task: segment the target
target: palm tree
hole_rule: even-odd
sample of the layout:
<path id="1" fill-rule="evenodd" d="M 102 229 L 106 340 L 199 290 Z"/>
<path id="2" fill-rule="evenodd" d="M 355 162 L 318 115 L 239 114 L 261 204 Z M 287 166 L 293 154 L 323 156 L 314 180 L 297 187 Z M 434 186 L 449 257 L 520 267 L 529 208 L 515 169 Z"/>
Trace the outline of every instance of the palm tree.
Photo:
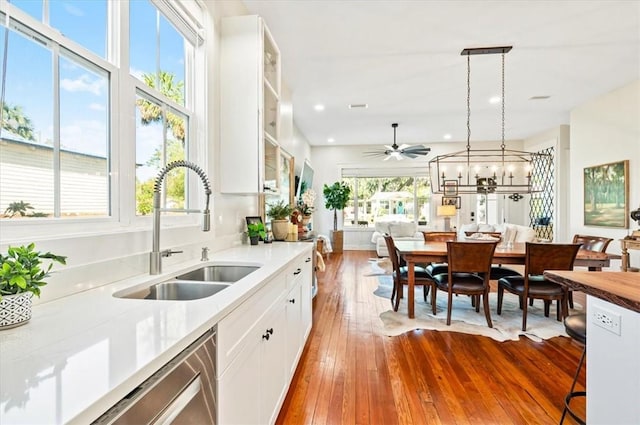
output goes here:
<path id="1" fill-rule="evenodd" d="M 184 81 L 174 82 L 175 76 L 165 71 L 160 71 L 156 74 L 143 74 L 143 80 L 146 85 L 157 90 L 177 103 L 181 105 L 184 101 L 183 93 L 184 85 Z M 141 114 L 141 121 L 144 126 L 153 122 L 160 122 L 162 119 L 162 112 L 159 106 L 146 100 L 139 100 L 138 104 Z M 167 127 L 171 129 L 174 137 L 184 143 L 185 135 L 184 121 L 179 117 L 169 111 L 166 117 L 167 123 Z"/>
<path id="2" fill-rule="evenodd" d="M 2 129 L 6 130 L 11 133 L 27 140 L 35 141 L 33 124 L 30 118 L 26 116 L 21 106 L 17 105 L 12 107 L 4 101 L 2 107 Z"/>

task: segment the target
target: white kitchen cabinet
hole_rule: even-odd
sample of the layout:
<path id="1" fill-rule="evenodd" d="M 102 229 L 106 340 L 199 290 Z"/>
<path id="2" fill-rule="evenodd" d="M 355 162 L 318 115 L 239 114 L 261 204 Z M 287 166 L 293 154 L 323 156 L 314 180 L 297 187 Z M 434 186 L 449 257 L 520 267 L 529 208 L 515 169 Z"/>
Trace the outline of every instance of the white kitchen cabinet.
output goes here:
<path id="1" fill-rule="evenodd" d="M 301 330 L 303 341 L 306 341 L 310 333 L 312 326 L 312 302 L 313 294 L 312 296 L 313 276 L 314 271 L 313 268 L 313 262 L 311 256 L 316 254 L 315 248 L 310 255 L 304 255 L 303 257 L 301 283 Z"/>
<path id="2" fill-rule="evenodd" d="M 279 152 L 281 84 L 280 71 L 280 52 L 265 23 L 258 15 L 228 17 L 222 20 L 220 93 L 221 99 L 221 114 L 220 133 L 221 137 L 219 166 L 220 172 L 220 188 L 222 193 L 280 193 L 280 169 L 281 165 Z"/>
<path id="3" fill-rule="evenodd" d="M 302 313 L 311 310 L 311 299 L 310 250 L 297 257 L 282 271 L 220 321 L 217 326 L 218 346 L 218 389 L 219 399 L 218 422 L 225 424 L 272 424 L 276 420 L 306 341 L 311 322 L 306 323 Z"/>
<path id="4" fill-rule="evenodd" d="M 286 345 L 285 334 L 285 313 L 280 296 L 277 303 L 271 307 L 246 336 L 247 342 L 241 351 L 218 380 L 219 408 L 218 416 L 220 424 L 267 424 L 274 423 L 276 419 L 287 388 L 284 362 Z"/>

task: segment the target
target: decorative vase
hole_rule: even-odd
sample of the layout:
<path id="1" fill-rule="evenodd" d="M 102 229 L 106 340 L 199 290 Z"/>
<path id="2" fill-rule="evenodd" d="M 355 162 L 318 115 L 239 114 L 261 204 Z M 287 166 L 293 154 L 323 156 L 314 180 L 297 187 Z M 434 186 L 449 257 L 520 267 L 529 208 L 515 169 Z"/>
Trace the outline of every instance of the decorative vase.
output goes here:
<path id="1" fill-rule="evenodd" d="M 303 215 L 303 219 L 302 222 L 303 226 L 307 226 L 309 223 L 311 219 L 311 215 Z"/>
<path id="2" fill-rule="evenodd" d="M 7 329 L 25 324 L 31 319 L 32 305 L 32 299 L 33 293 L 29 292 L 22 292 L 22 293 L 3 296 L 0 302 L 0 330 Z"/>
<path id="3" fill-rule="evenodd" d="M 272 232 L 275 240 L 282 241 L 286 239 L 289 232 L 289 228 L 288 227 L 289 221 L 285 219 L 281 220 L 272 220 Z"/>

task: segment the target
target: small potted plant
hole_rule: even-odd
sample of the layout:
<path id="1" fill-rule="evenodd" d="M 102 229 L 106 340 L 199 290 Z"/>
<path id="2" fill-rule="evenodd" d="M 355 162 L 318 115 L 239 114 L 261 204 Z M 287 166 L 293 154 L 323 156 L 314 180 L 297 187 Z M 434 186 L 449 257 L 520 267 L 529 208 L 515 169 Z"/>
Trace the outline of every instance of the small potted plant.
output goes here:
<path id="1" fill-rule="evenodd" d="M 323 194 L 325 198 L 325 206 L 326 208 L 334 211 L 334 228 L 331 234 L 333 252 L 337 253 L 341 253 L 343 249 L 343 231 L 338 229 L 337 210 L 343 210 L 350 199 L 351 189 L 345 182 L 335 182 L 330 186 L 326 184 L 323 187 Z"/>
<path id="2" fill-rule="evenodd" d="M 8 247 L 6 254 L 0 254 L 0 329 L 11 328 L 26 323 L 31 317 L 32 295 L 40 296 L 40 287 L 46 285 L 45 279 L 50 276 L 50 272 L 53 266 L 53 261 L 62 264 L 66 264 L 66 257 L 53 254 L 49 252 L 44 253 L 35 250 L 35 244 L 32 243 L 26 246 L 14 247 Z M 43 264 L 43 260 L 51 260 L 47 267 Z"/>
<path id="3" fill-rule="evenodd" d="M 260 238 L 264 240 L 266 239 L 266 233 L 264 224 L 261 222 L 255 222 L 247 224 L 247 233 L 250 239 L 251 245 L 257 245 Z"/>
<path id="4" fill-rule="evenodd" d="M 283 200 L 279 200 L 277 203 L 269 204 L 266 212 L 267 216 L 272 218 L 272 230 L 275 240 L 285 240 L 288 233 L 288 228 L 289 218 L 294 209 Z"/>

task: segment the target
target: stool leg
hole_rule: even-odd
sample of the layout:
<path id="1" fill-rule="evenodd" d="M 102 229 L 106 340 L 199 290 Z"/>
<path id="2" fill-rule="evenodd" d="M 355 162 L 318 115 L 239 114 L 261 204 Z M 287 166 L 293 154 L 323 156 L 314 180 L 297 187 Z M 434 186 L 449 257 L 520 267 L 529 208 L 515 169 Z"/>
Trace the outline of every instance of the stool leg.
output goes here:
<path id="1" fill-rule="evenodd" d="M 573 392 L 579 375 L 583 365 L 586 353 L 586 346 L 585 346 L 582 353 L 572 384 L 569 392 L 565 398 L 565 405 L 559 424 L 562 425 L 564 420 L 567 413 L 577 421 L 581 425 L 586 425 L 586 422 L 575 414 L 569 407 L 569 403 L 574 396 L 585 396 L 586 392 L 582 391 L 578 392 Z"/>

